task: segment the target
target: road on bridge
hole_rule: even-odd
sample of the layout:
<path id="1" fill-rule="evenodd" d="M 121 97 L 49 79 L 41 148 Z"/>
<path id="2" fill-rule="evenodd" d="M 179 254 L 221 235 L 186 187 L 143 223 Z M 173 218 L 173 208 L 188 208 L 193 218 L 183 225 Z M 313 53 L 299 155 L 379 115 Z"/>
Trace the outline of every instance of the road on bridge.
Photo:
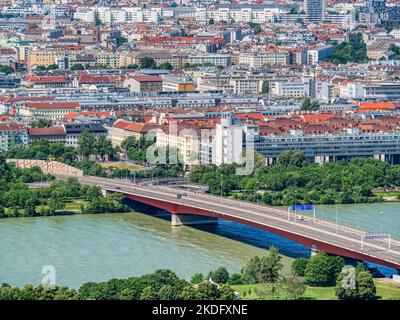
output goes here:
<path id="1" fill-rule="evenodd" d="M 179 205 L 192 208 L 196 208 L 216 214 L 220 217 L 229 220 L 237 221 L 269 230 L 275 230 L 282 235 L 286 233 L 304 239 L 318 243 L 317 248 L 321 246 L 334 247 L 345 256 L 380 263 L 400 270 L 400 241 L 392 239 L 390 251 L 388 247 L 388 239 L 375 239 L 362 242 L 362 237 L 367 232 L 322 220 L 317 220 L 307 217 L 300 221 L 292 214 L 290 220 L 287 211 L 282 210 L 263 205 L 256 204 L 209 195 L 191 192 L 187 192 L 188 197 L 176 198 L 180 190 L 151 182 L 142 182 L 135 184 L 129 180 L 109 179 L 90 176 L 77 177 L 81 183 L 96 185 L 106 190 Z"/>

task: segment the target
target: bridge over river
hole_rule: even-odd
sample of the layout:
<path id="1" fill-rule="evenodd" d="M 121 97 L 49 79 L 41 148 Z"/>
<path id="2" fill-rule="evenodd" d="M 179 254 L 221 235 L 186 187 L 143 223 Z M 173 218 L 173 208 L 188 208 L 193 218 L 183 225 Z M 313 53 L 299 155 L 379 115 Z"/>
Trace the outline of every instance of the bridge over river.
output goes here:
<path id="1" fill-rule="evenodd" d="M 122 194 L 127 198 L 131 200 L 171 212 L 173 225 L 185 225 L 205 223 L 215 223 L 219 219 L 224 219 L 256 227 L 282 236 L 302 244 L 309 248 L 359 260 L 373 262 L 400 270 L 400 241 L 392 239 L 378 239 L 365 237 L 367 232 L 323 220 L 306 217 L 302 220 L 297 219 L 294 213 L 272 207 L 219 197 L 202 193 L 186 192 L 187 195 L 180 198 L 176 196 L 181 191 L 168 185 L 150 181 L 134 183 L 128 180 L 111 179 L 89 176 L 77 176 L 78 180 L 83 184 L 97 185 L 107 192 L 117 192 Z M 62 179 L 66 177 L 58 176 Z"/>
<path id="2" fill-rule="evenodd" d="M 369 237 L 368 232 L 319 219 L 305 217 L 301 220 L 297 219 L 296 214 L 272 207 L 200 193 L 188 192 L 186 196 L 176 197 L 180 191 L 164 183 L 167 181 L 142 181 L 135 183 L 128 180 L 102 178 L 91 176 L 84 176 L 81 170 L 59 163 L 34 160 L 22 160 L 10 159 L 6 160 L 22 168 L 38 166 L 46 173 L 52 174 L 61 179 L 66 179 L 71 176 L 76 177 L 81 183 L 100 186 L 104 192 L 117 192 L 134 201 L 168 211 L 172 216 L 172 225 L 185 225 L 211 223 L 216 223 L 218 219 L 224 219 L 256 227 L 274 233 L 302 244 L 309 248 L 334 254 L 359 260 L 373 262 L 400 270 L 400 241 L 388 238 Z"/>

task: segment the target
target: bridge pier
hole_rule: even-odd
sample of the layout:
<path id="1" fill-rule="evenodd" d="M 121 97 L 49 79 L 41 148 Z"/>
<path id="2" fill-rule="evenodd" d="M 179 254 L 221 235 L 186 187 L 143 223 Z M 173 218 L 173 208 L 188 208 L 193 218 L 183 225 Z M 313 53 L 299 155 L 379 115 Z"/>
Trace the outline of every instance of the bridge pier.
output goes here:
<path id="1" fill-rule="evenodd" d="M 183 214 L 172 214 L 171 217 L 171 222 L 172 226 L 196 225 L 203 224 L 215 224 L 219 221 L 218 220 L 217 218 L 210 217 L 197 215 Z"/>

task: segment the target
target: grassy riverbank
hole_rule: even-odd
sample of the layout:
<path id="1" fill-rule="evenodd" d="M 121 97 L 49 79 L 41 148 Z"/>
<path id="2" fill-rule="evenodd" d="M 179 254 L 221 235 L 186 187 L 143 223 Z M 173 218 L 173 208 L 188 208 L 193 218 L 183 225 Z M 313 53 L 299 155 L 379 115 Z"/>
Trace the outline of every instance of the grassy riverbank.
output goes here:
<path id="1" fill-rule="evenodd" d="M 317 287 L 307 286 L 306 290 L 301 299 L 308 300 L 337 300 L 337 297 L 335 296 L 334 287 Z M 400 284 L 396 285 L 387 283 L 383 283 L 378 279 L 373 279 L 376 286 L 378 299 L 383 300 L 400 300 Z M 263 286 L 260 284 L 255 284 L 253 285 L 236 285 L 232 287 L 239 292 L 242 299 L 247 300 L 256 300 L 257 296 L 254 290 Z"/>

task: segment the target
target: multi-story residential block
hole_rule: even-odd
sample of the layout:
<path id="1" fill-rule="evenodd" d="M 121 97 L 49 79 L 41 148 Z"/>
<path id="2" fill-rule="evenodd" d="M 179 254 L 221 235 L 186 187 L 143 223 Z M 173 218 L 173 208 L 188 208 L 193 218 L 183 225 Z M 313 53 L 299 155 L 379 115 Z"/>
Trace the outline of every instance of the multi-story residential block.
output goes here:
<path id="1" fill-rule="evenodd" d="M 311 22 L 316 23 L 320 23 L 324 19 L 325 9 L 325 0 L 305 0 L 304 3 L 305 11 L 307 15 L 308 20 Z"/>
<path id="2" fill-rule="evenodd" d="M 4 74 L 6 73 L 0 73 L 0 88 L 7 88 L 7 89 L 19 87 L 21 83 L 21 79 L 15 76 L 9 75 Z"/>
<path id="3" fill-rule="evenodd" d="M 79 124 L 63 124 L 64 129 L 66 134 L 66 138 L 65 138 L 67 147 L 68 146 L 77 147 L 79 139 L 82 133 L 86 131 L 89 132 L 93 134 L 97 137 L 101 136 L 105 136 L 106 137 L 108 133 L 107 132 L 106 128 L 102 125 L 97 123 L 81 123 Z"/>
<path id="4" fill-rule="evenodd" d="M 307 51 L 307 64 L 311 65 L 315 65 L 319 62 L 327 60 L 333 53 L 333 46 L 329 45 L 322 45 L 324 46 L 319 46 L 315 48 L 311 49 Z"/>
<path id="5" fill-rule="evenodd" d="M 306 84 L 302 81 L 294 81 L 282 82 L 279 81 L 272 83 L 271 87 L 272 87 L 271 93 L 277 96 L 288 97 L 299 98 L 308 96 L 307 88 Z"/>
<path id="6" fill-rule="evenodd" d="M 264 81 L 257 79 L 247 77 L 249 78 L 233 78 L 229 80 L 229 83 L 232 88 L 233 93 L 238 94 L 260 94 L 263 82 Z"/>
<path id="7" fill-rule="evenodd" d="M 242 160 L 243 146 L 243 128 L 239 125 L 233 125 L 230 118 L 225 119 L 221 119 L 221 123 L 216 125 L 215 134 L 215 139 L 212 143 L 215 144 L 215 163 L 217 165 L 225 164 L 238 163 Z"/>
<path id="8" fill-rule="evenodd" d="M 160 126 L 156 124 L 138 123 L 130 122 L 122 120 L 117 120 L 113 125 L 108 128 L 108 135 L 112 142 L 113 146 L 119 146 L 127 138 L 132 136 L 137 140 L 143 139 L 143 138 L 147 139 L 147 135 L 149 135 L 149 138 L 152 131 L 155 138 L 156 134 L 156 131 Z"/>
<path id="9" fill-rule="evenodd" d="M 259 68 L 263 66 L 270 65 L 290 65 L 290 54 L 288 51 L 274 50 L 267 50 L 269 51 L 245 52 L 239 54 L 239 64 L 247 65 L 252 68 Z"/>
<path id="10" fill-rule="evenodd" d="M 162 77 L 162 91 L 169 92 L 192 92 L 196 90 L 196 85 L 192 79 L 188 77 L 177 76 L 171 75 L 173 76 L 167 76 L 167 75 Z"/>
<path id="11" fill-rule="evenodd" d="M 230 66 L 232 63 L 232 58 L 230 55 L 218 54 L 205 54 L 203 55 L 192 55 L 188 56 L 188 63 L 193 65 L 202 64 L 211 64 L 216 66 L 220 66 L 225 68 Z"/>
<path id="12" fill-rule="evenodd" d="M 233 22 L 254 23 L 258 23 L 275 22 L 275 14 L 281 10 L 278 8 L 255 8 L 249 7 L 233 8 L 225 7 L 215 8 L 211 8 L 197 7 L 194 15 L 196 20 L 202 23 L 206 23 L 210 21 L 210 18 L 216 22 L 224 21 L 229 23 Z"/>
<path id="13" fill-rule="evenodd" d="M 32 143 L 36 141 L 43 140 L 50 142 L 48 143 L 52 143 L 59 142 L 65 144 L 66 140 L 66 133 L 64 127 L 60 126 L 53 126 L 55 127 L 43 128 L 29 128 L 28 131 L 29 143 Z"/>
<path id="14" fill-rule="evenodd" d="M 162 90 L 162 83 L 163 81 L 161 77 L 157 76 L 140 75 L 136 75 L 128 78 L 124 80 L 123 86 L 126 88 L 130 88 L 128 89 L 132 92 L 161 92 Z"/>
<path id="15" fill-rule="evenodd" d="M 373 157 L 393 163 L 400 163 L 400 135 L 398 132 L 388 133 L 360 133 L 358 130 L 350 129 L 346 132 L 341 134 L 305 134 L 300 130 L 293 130 L 291 134 L 262 136 L 255 143 L 255 150 L 263 154 L 266 158 L 268 163 L 274 163 L 280 154 L 288 150 L 302 151 L 310 162 L 324 163 L 323 162 L 364 157 Z"/>
<path id="16" fill-rule="evenodd" d="M 26 126 L 22 124 L 10 122 L 6 123 L 0 123 L 0 151 L 6 151 L 14 147 L 19 146 L 24 146 L 28 144 L 28 132 Z"/>
<path id="17" fill-rule="evenodd" d="M 67 114 L 73 112 L 80 112 L 80 102 L 31 102 L 29 103 L 25 103 L 19 110 L 19 115 L 36 119 L 53 119 L 51 120 L 61 119 Z"/>
<path id="18" fill-rule="evenodd" d="M 156 136 L 156 143 L 157 147 L 166 149 L 167 147 L 174 150 L 177 150 L 179 160 L 184 166 L 189 167 L 193 165 L 198 165 L 200 162 L 199 158 L 200 152 L 200 142 L 198 133 L 196 129 L 190 128 L 182 128 L 178 129 L 176 133 L 166 132 L 163 130 L 158 130 Z M 170 157 L 169 161 L 172 161 Z"/>

